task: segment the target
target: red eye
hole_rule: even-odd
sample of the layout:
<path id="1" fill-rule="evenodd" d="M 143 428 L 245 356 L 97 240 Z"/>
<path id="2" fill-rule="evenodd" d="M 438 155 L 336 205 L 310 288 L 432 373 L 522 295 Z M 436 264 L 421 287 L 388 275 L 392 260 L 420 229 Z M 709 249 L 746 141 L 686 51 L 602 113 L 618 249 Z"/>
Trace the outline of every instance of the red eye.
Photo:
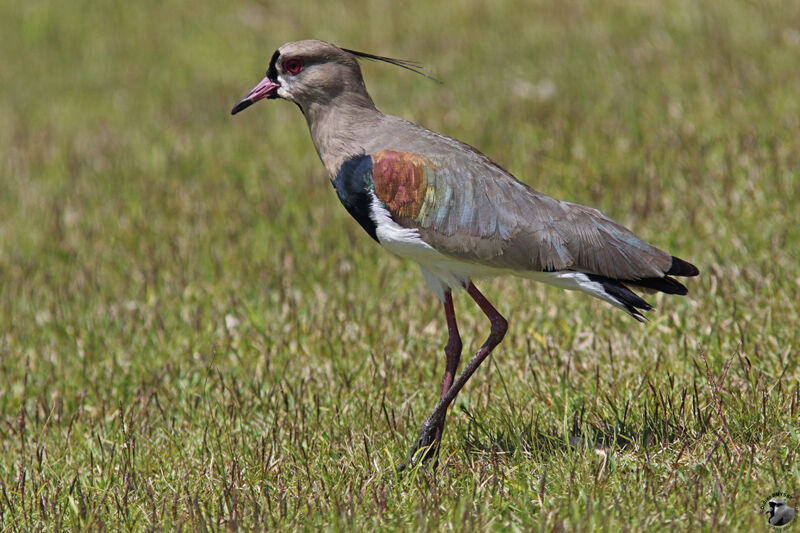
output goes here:
<path id="1" fill-rule="evenodd" d="M 303 67 L 303 63 L 302 59 L 298 58 L 288 58 L 284 63 L 284 69 L 293 75 L 297 74 L 301 71 Z"/>

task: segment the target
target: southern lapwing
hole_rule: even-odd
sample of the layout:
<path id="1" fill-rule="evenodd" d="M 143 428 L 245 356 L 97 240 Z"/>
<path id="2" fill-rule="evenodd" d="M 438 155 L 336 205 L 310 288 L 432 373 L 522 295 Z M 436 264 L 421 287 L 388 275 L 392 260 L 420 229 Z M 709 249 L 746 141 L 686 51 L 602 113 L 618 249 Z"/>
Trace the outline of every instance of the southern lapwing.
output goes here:
<path id="1" fill-rule="evenodd" d="M 582 291 L 622 309 L 639 321 L 651 306 L 631 289 L 685 295 L 688 289 L 671 276 L 697 276 L 698 268 L 649 244 L 618 223 L 593 208 L 553 199 L 530 188 L 476 149 L 464 143 L 379 111 L 366 89 L 357 58 L 379 60 L 417 71 L 414 63 L 348 50 L 317 39 L 286 43 L 273 53 L 264 79 L 231 110 L 233 115 L 262 99 L 285 99 L 295 103 L 306 118 L 315 148 L 344 207 L 373 239 L 395 255 L 419 262 L 425 280 L 443 303 L 449 338 L 445 347 L 446 361 L 439 403 L 422 425 L 408 459 L 412 462 L 437 455 L 448 406 L 479 366 L 502 340 L 507 330 L 507 321 L 474 285 L 472 280 L 511 273 L 565 289 Z M 456 378 L 462 348 L 451 295 L 452 289 L 465 289 L 491 322 L 490 335 Z"/>

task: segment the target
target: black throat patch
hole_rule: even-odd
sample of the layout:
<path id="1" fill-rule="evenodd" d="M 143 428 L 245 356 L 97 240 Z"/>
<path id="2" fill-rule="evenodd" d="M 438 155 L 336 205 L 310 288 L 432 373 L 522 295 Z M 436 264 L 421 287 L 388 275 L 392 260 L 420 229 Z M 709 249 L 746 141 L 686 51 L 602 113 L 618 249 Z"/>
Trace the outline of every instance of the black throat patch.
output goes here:
<path id="1" fill-rule="evenodd" d="M 341 166 L 336 176 L 331 182 L 342 204 L 352 216 L 376 242 L 379 242 L 376 233 L 376 225 L 370 216 L 370 209 L 374 187 L 372 173 L 372 158 L 368 155 L 360 155 L 345 161 Z"/>

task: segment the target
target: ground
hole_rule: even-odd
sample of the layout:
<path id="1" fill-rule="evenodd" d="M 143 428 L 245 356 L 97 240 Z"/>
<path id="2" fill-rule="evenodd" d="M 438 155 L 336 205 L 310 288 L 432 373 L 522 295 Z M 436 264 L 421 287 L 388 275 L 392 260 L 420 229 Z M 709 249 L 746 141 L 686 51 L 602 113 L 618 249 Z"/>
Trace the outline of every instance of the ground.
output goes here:
<path id="1" fill-rule="evenodd" d="M 156 529 L 409 530 L 767 530 L 761 502 L 780 490 L 795 507 L 800 493 L 798 327 L 800 308 L 800 186 L 800 3 L 785 1 L 669 1 L 353 2 L 122 2 L 9 0 L 0 9 L 0 530 Z M 367 83 L 379 108 L 473 144 L 533 187 L 552 196 L 597 207 L 650 241 L 701 268 L 688 297 L 649 296 L 656 308 L 643 326 L 605 303 L 518 279 L 499 279 L 478 284 L 511 324 L 505 341 L 451 407 L 438 470 L 394 473 L 438 395 L 447 338 L 443 313 L 415 266 L 388 255 L 361 230 L 340 205 L 311 144 L 304 120 L 293 104 L 269 101 L 232 118 L 228 111 L 262 76 L 273 50 L 284 42 L 311 36 L 354 49 L 421 61 L 443 85 L 379 62 L 363 65 Z M 468 358 L 488 334 L 488 323 L 463 292 L 454 298 Z"/>

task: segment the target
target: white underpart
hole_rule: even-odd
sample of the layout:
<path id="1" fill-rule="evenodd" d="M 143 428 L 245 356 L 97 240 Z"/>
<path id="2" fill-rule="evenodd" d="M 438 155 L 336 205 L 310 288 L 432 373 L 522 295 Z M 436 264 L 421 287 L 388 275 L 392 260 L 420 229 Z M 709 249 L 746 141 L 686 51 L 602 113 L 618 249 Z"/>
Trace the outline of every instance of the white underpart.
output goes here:
<path id="1" fill-rule="evenodd" d="M 394 254 L 419 263 L 426 282 L 442 301 L 447 290 L 455 288 L 465 289 L 471 280 L 506 275 L 514 275 L 538 281 L 564 289 L 581 291 L 608 302 L 625 311 L 624 305 L 604 291 L 601 283 L 591 281 L 585 273 L 574 271 L 548 272 L 510 270 L 457 260 L 439 252 L 420 238 L 418 230 L 402 227 L 392 220 L 390 214 L 373 192 L 369 192 L 372 198 L 370 217 L 376 225 L 376 235 L 381 245 Z"/>
<path id="2" fill-rule="evenodd" d="M 460 287 L 464 289 L 472 278 L 492 276 L 498 273 L 488 272 L 493 269 L 479 265 L 457 261 L 442 254 L 421 239 L 418 230 L 402 227 L 392 220 L 389 213 L 373 192 L 369 192 L 372 199 L 370 216 L 376 225 L 376 235 L 381 245 L 394 254 L 415 261 L 420 264 L 425 281 L 439 298 L 443 300 L 446 290 Z"/>

